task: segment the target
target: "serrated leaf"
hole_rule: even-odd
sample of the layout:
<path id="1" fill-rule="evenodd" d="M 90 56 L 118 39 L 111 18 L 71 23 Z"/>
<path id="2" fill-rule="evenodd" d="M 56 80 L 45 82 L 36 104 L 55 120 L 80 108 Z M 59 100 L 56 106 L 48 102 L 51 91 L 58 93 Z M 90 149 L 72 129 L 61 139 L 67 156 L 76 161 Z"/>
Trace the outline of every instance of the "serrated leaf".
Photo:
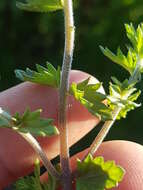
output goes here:
<path id="1" fill-rule="evenodd" d="M 38 159 L 36 159 L 35 164 L 34 175 L 32 176 L 28 176 L 23 178 L 19 178 L 17 182 L 14 185 L 15 189 L 18 190 L 43 190 L 42 185 L 40 181 L 40 163 Z"/>
<path id="2" fill-rule="evenodd" d="M 90 95 L 88 90 L 85 94 L 85 98 L 86 96 L 87 98 L 88 99 L 93 102 L 94 102 L 94 100 L 101 102 L 105 100 L 106 99 L 106 95 L 99 92 L 94 92 L 94 96 L 92 96 L 92 92 Z"/>
<path id="3" fill-rule="evenodd" d="M 143 56 L 143 24 L 138 25 L 137 29 L 135 29 L 133 25 L 132 26 L 132 22 L 131 24 L 125 24 L 125 25 L 127 36 L 131 42 L 133 46 L 134 49 L 140 58 L 142 58 Z"/>
<path id="4" fill-rule="evenodd" d="M 134 57 L 129 57 L 129 55 L 131 56 L 131 54 L 128 53 L 128 58 L 124 55 L 120 48 L 117 49 L 117 55 L 116 55 L 110 51 L 107 47 L 105 48 L 104 49 L 101 45 L 100 48 L 103 54 L 110 59 L 115 63 L 119 64 L 121 66 L 125 69 L 131 74 L 132 74 L 134 70 L 136 65 L 135 66 L 135 62 L 133 62 L 133 58 Z"/>
<path id="5" fill-rule="evenodd" d="M 87 78 L 87 79 L 77 84 L 77 89 L 82 90 L 80 91 L 84 91 L 85 87 L 88 85 L 90 78 Z"/>
<path id="6" fill-rule="evenodd" d="M 141 73 L 143 73 L 143 23 L 139 24 L 136 30 L 133 25 L 132 24 L 125 24 L 126 34 L 132 45 L 133 46 L 127 45 L 127 47 L 128 51 L 126 57 L 123 53 L 119 47 L 117 50 L 117 54 L 112 53 L 107 47 L 105 48 L 104 49 L 101 45 L 100 48 L 104 55 L 110 59 L 114 62 L 118 64 L 128 71 L 130 74 L 131 75 L 130 80 L 131 83 L 136 83 L 140 81 L 141 79 Z"/>
<path id="7" fill-rule="evenodd" d="M 42 118 L 40 117 L 41 111 L 42 110 L 37 110 L 33 112 L 31 112 L 28 108 L 24 113 L 23 115 L 18 114 L 18 113 L 14 115 L 15 120 L 14 125 L 15 126 L 14 129 L 24 133 L 28 133 L 28 132 L 34 135 L 39 136 L 50 136 L 59 134 L 58 129 L 53 125 L 53 121 L 52 119 L 48 119 Z"/>
<path id="8" fill-rule="evenodd" d="M 115 77 L 111 77 L 112 81 L 117 85 L 120 87 L 122 86 L 122 83 Z"/>
<path id="9" fill-rule="evenodd" d="M 78 100 L 79 100 L 84 97 L 84 91 L 78 89 L 77 84 L 73 82 L 70 87 L 70 91 L 69 91 L 71 95 L 72 95 Z"/>
<path id="10" fill-rule="evenodd" d="M 101 190 L 113 188 L 113 187 L 117 187 L 119 182 L 122 181 L 125 172 L 124 169 L 117 165 L 116 165 L 114 161 L 109 161 L 105 162 L 103 158 L 104 157 L 98 157 L 94 158 L 90 155 L 88 155 L 86 159 L 83 161 L 77 160 L 77 166 L 78 176 L 76 180 L 76 190 Z"/>
<path id="11" fill-rule="evenodd" d="M 138 104 L 133 101 L 136 101 L 139 96 L 141 92 L 134 88 L 134 85 L 129 85 L 129 83 L 127 79 L 122 82 L 122 83 L 117 79 L 114 77 L 112 77 L 113 82 L 115 82 L 115 84 L 110 83 L 109 90 L 110 94 L 107 98 L 108 100 L 108 104 L 112 110 L 114 110 L 116 106 L 120 107 L 121 109 L 119 114 L 117 118 L 118 119 L 125 118 L 128 112 L 142 105 L 140 104 Z M 136 91 L 138 92 L 135 92 Z"/>
<path id="12" fill-rule="evenodd" d="M 35 12 L 50 12 L 63 9 L 63 1 L 61 0 L 26 0 L 25 3 L 19 2 L 16 3 L 16 6 L 21 9 L 23 10 Z"/>
<path id="13" fill-rule="evenodd" d="M 21 178 L 16 182 L 14 186 L 15 188 L 15 190 L 56 190 L 56 186 L 58 182 L 57 183 L 56 179 L 49 174 L 48 175 L 48 182 L 46 183 L 41 183 L 40 176 L 40 163 L 38 159 L 35 161 L 35 165 L 34 174 L 33 176 L 29 176 L 22 178 Z"/>
<path id="14" fill-rule="evenodd" d="M 24 177 L 26 178 L 22 178 L 18 180 L 15 184 L 15 189 L 18 190 L 37 190 L 35 186 L 35 182 L 34 177 Z"/>
<path id="15" fill-rule="evenodd" d="M 53 65 L 48 62 L 47 62 L 46 66 L 47 64 L 47 70 L 48 72 L 54 74 L 52 75 L 56 75 L 57 71 L 54 67 Z"/>
<path id="16" fill-rule="evenodd" d="M 85 89 L 84 90 L 84 96 L 86 99 L 92 101 L 90 102 L 94 102 L 95 98 L 95 97 L 97 94 L 98 93 L 98 96 L 102 95 L 101 96 L 101 100 L 105 100 L 106 98 L 106 96 L 105 95 L 100 93 L 100 94 L 96 91 L 100 90 L 98 89 L 103 85 L 100 83 L 96 83 L 98 84 L 90 84 L 86 85 Z"/>
<path id="17" fill-rule="evenodd" d="M 133 45 L 134 46 L 136 46 L 137 41 L 136 40 L 135 35 L 136 37 L 136 32 L 134 26 L 133 28 L 132 22 L 129 26 L 129 24 L 125 24 L 125 28 L 126 30 L 127 36 Z"/>
<path id="18" fill-rule="evenodd" d="M 83 106 L 87 108 L 89 112 L 96 116 L 105 121 L 106 120 L 111 120 L 112 118 L 112 116 L 110 108 L 107 107 L 102 101 L 106 99 L 106 95 L 101 93 L 98 91 L 102 84 L 101 83 L 93 84 L 88 84 L 89 80 L 89 78 L 77 84 L 76 83 L 72 83 L 70 87 L 69 93 L 75 97 L 75 99 L 79 101 Z"/>
<path id="19" fill-rule="evenodd" d="M 60 76 L 61 76 L 60 72 L 60 68 L 58 67 L 57 71 L 50 63 L 47 63 L 46 68 L 37 64 L 36 66 L 37 70 L 37 72 L 32 70 L 28 68 L 27 67 L 26 71 L 20 70 L 15 70 L 16 77 L 23 81 L 29 81 L 31 82 L 49 86 L 56 87 L 58 88 L 60 84 Z"/>
<path id="20" fill-rule="evenodd" d="M 133 102 L 137 100 L 141 93 L 140 89 L 139 91 L 138 91 L 135 93 L 131 95 L 129 95 L 131 96 L 127 99 Z"/>
<path id="21" fill-rule="evenodd" d="M 111 110 L 109 108 L 108 109 L 106 105 L 98 101 L 94 100 L 94 104 L 90 107 L 88 107 L 89 111 L 94 115 L 100 118 L 104 121 L 108 120 L 112 120 Z"/>
<path id="22" fill-rule="evenodd" d="M 120 96 L 121 91 L 120 87 L 117 85 L 113 85 L 115 84 L 110 83 L 109 88 L 110 95 L 115 98 L 120 98 L 121 94 Z"/>

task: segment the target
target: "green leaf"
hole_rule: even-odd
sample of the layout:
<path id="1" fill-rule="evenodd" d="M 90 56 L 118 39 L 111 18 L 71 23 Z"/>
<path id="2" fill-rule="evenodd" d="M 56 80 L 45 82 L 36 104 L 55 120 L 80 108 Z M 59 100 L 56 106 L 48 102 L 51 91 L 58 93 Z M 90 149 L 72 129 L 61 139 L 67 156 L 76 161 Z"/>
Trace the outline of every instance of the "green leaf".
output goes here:
<path id="1" fill-rule="evenodd" d="M 139 91 L 138 91 L 135 93 L 131 95 L 130 96 L 128 99 L 128 100 L 132 101 L 132 102 L 137 100 L 141 93 L 140 89 Z"/>
<path id="2" fill-rule="evenodd" d="M 105 56 L 106 56 L 114 62 L 118 64 L 128 71 L 132 76 L 132 80 L 135 84 L 136 83 L 141 80 L 141 73 L 143 73 L 143 23 L 139 24 L 136 30 L 132 24 L 125 24 L 126 34 L 132 45 L 127 45 L 127 47 L 128 51 L 126 57 L 123 53 L 120 48 L 117 49 L 117 53 L 116 55 L 109 50 L 108 48 L 103 48 L 101 45 L 100 48 L 101 50 Z"/>
<path id="3" fill-rule="evenodd" d="M 14 117 L 15 118 L 14 127 L 15 125 L 14 129 L 24 133 L 28 133 L 28 132 L 34 135 L 39 136 L 50 136 L 59 134 L 58 129 L 53 125 L 53 121 L 52 119 L 48 119 L 42 118 L 40 117 L 41 111 L 40 109 L 33 112 L 30 112 L 30 111 L 28 108 L 22 116 L 18 113 L 16 113 Z"/>
<path id="4" fill-rule="evenodd" d="M 117 54 L 116 55 L 113 53 L 107 48 L 103 48 L 101 45 L 100 48 L 104 55 L 106 56 L 114 62 L 118 64 L 128 71 L 131 75 L 132 75 L 135 70 L 138 67 L 139 72 L 138 77 L 140 77 L 140 73 L 143 73 L 143 23 L 139 24 L 136 30 L 133 25 L 132 26 L 132 22 L 131 24 L 125 24 L 126 33 L 128 38 L 130 41 L 132 45 L 133 46 L 127 46 L 128 50 L 128 52 L 126 56 L 125 56 L 119 47 L 117 50 Z"/>
<path id="5" fill-rule="evenodd" d="M 35 161 L 35 165 L 34 174 L 33 176 L 29 176 L 22 178 L 21 178 L 16 182 L 14 186 L 16 190 L 43 190 L 42 187 L 42 185 L 40 181 L 40 163 L 38 159 Z"/>
<path id="6" fill-rule="evenodd" d="M 125 28 L 126 30 L 127 36 L 131 42 L 133 47 L 135 51 L 141 59 L 142 57 L 143 59 L 143 26 L 142 22 L 140 25 L 138 25 L 137 29 L 135 29 L 132 23 L 130 24 L 125 24 Z"/>
<path id="7" fill-rule="evenodd" d="M 83 98 L 84 96 L 84 91 L 79 90 L 77 84 L 73 82 L 70 87 L 69 93 L 75 97 L 75 99 L 79 100 Z"/>
<path id="8" fill-rule="evenodd" d="M 116 55 L 110 51 L 106 46 L 105 50 L 101 45 L 100 48 L 103 54 L 114 62 L 118 64 L 128 71 L 131 75 L 132 74 L 136 66 L 136 62 L 130 51 L 131 51 L 130 49 L 128 52 L 127 57 L 124 55 L 120 48 L 117 49 L 117 55 Z"/>
<path id="9" fill-rule="evenodd" d="M 126 106 L 122 108 L 118 116 L 118 119 L 125 118 L 126 118 L 127 112 L 128 112 L 135 109 L 136 108 L 141 106 L 141 104 L 137 104 L 131 101 L 127 101 L 125 105 Z"/>
<path id="10" fill-rule="evenodd" d="M 81 90 L 79 91 L 84 91 L 84 90 L 88 84 L 90 79 L 90 77 L 85 80 L 77 84 L 77 89 Z"/>
<path id="11" fill-rule="evenodd" d="M 89 80 L 89 78 L 77 84 L 76 83 L 72 83 L 70 87 L 69 93 L 74 96 L 76 100 L 78 100 L 83 106 L 87 108 L 89 112 L 103 120 L 104 121 L 113 119 L 112 118 L 112 116 L 110 108 L 109 108 L 102 102 L 106 99 L 106 95 L 99 92 L 100 86 L 101 88 L 102 83 L 92 84 L 88 84 Z"/>
<path id="12" fill-rule="evenodd" d="M 119 182 L 121 182 L 123 178 L 125 172 L 123 168 L 117 165 L 116 165 L 114 161 L 104 161 L 103 157 L 98 157 L 94 158 L 90 155 L 88 155 L 86 159 L 83 161 L 82 161 L 78 159 L 77 162 L 77 168 L 78 176 L 76 180 L 76 190 L 99 190 L 110 189 L 114 187 L 117 187 Z"/>
<path id="13" fill-rule="evenodd" d="M 35 12 L 50 12 L 63 9 L 63 0 L 26 0 L 25 3 L 19 2 L 16 3 L 16 6 L 21 9 L 23 10 Z"/>
<path id="14" fill-rule="evenodd" d="M 22 178 L 21 178 L 16 182 L 14 186 L 15 188 L 15 190 L 56 190 L 56 186 L 58 182 L 57 183 L 56 179 L 49 174 L 48 175 L 48 182 L 46 183 L 41 183 L 40 178 L 40 163 L 38 159 L 35 161 L 35 165 L 34 174 L 33 176 L 29 176 Z"/>
<path id="15" fill-rule="evenodd" d="M 127 36 L 133 45 L 134 46 L 136 46 L 137 41 L 135 37 L 136 36 L 136 32 L 134 26 L 133 28 L 132 22 L 129 26 L 129 24 L 125 24 L 125 28 L 126 30 Z"/>
<path id="16" fill-rule="evenodd" d="M 133 85 L 129 85 L 129 83 L 127 79 L 122 82 L 122 83 L 117 79 L 114 77 L 112 77 L 112 79 L 115 84 L 110 83 L 109 90 L 110 94 L 107 98 L 108 100 L 108 104 L 113 111 L 117 105 L 119 108 L 120 106 L 121 110 L 117 118 L 118 119 L 125 118 L 128 112 L 142 105 L 140 104 L 135 103 L 135 102 L 141 93 L 140 91 L 137 91 L 137 89 L 133 87 L 135 86 Z M 138 92 L 134 92 L 136 91 Z"/>
<path id="17" fill-rule="evenodd" d="M 103 94 L 99 92 L 97 92 L 102 85 L 102 83 L 98 83 L 96 84 L 89 84 L 85 87 L 84 92 L 84 97 L 88 100 L 92 102 L 94 102 L 94 99 L 95 101 L 97 97 L 102 101 L 106 99 L 106 96 Z"/>
<path id="18" fill-rule="evenodd" d="M 58 88 L 60 84 L 60 68 L 59 66 L 57 70 L 51 65 L 51 64 L 47 62 L 46 68 L 37 64 L 36 67 L 37 68 L 37 72 L 29 69 L 28 67 L 26 70 L 27 71 L 19 70 L 15 70 L 16 77 L 23 81 L 29 81 L 31 82 L 49 86 L 56 87 Z"/>
<path id="19" fill-rule="evenodd" d="M 22 178 L 18 180 L 15 184 L 15 189 L 18 190 L 37 190 L 37 188 L 35 186 L 35 181 L 34 177 L 24 177 L 26 178 Z"/>

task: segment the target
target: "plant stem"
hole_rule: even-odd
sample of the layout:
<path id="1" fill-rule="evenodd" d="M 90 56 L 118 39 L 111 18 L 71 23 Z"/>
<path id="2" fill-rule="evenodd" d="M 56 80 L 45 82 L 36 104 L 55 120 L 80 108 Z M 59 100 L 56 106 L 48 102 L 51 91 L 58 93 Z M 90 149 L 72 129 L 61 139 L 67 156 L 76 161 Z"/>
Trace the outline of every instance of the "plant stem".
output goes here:
<path id="1" fill-rule="evenodd" d="M 140 59 L 137 61 L 136 68 L 130 77 L 128 83 L 129 85 L 132 84 L 136 83 L 141 80 L 140 67 L 141 67 L 140 64 Z"/>
<path id="2" fill-rule="evenodd" d="M 104 139 L 107 135 L 112 126 L 116 120 L 116 119 L 118 115 L 121 110 L 121 107 L 116 106 L 116 107 L 113 112 L 113 119 L 110 121 L 106 121 L 103 126 L 101 130 L 100 131 L 91 145 L 88 152 L 84 158 L 82 159 L 84 160 L 88 154 L 91 154 L 93 157 L 95 153 L 103 141 Z M 133 85 L 131 84 L 135 85 L 140 78 L 140 58 L 137 62 L 136 67 L 134 71 L 130 77 L 128 81 L 128 85 Z M 128 93 L 124 95 L 123 99 L 127 99 L 129 95 L 128 94 Z"/>
<path id="3" fill-rule="evenodd" d="M 71 68 L 72 60 L 73 56 L 74 42 L 74 24 L 73 13 L 72 0 L 64 0 L 64 8 L 65 28 L 65 45 L 63 62 L 62 71 L 62 75 L 59 93 L 59 119 L 60 139 L 60 158 L 62 174 L 63 189 L 66 190 L 71 190 L 72 183 L 71 176 L 71 172 L 69 160 L 69 156 L 68 137 L 68 131 L 66 123 L 67 123 L 66 119 L 67 103 L 67 94 L 69 87 L 69 75 Z"/>
<path id="4" fill-rule="evenodd" d="M 26 133 L 18 132 L 32 147 L 39 156 L 41 159 L 45 167 L 49 173 L 57 179 L 59 180 L 60 179 L 60 175 L 56 170 L 50 161 L 47 157 L 45 153 L 42 149 L 38 142 L 30 133 Z"/>
<path id="5" fill-rule="evenodd" d="M 113 119 L 109 121 L 106 121 L 103 126 L 101 130 L 100 131 L 91 145 L 89 149 L 89 152 L 88 153 L 84 158 L 89 154 L 91 154 L 93 157 L 95 152 L 96 152 L 100 145 L 103 141 L 104 139 L 107 135 L 112 126 L 116 120 L 117 117 L 121 109 L 122 108 L 118 107 L 114 110 L 113 115 Z"/>

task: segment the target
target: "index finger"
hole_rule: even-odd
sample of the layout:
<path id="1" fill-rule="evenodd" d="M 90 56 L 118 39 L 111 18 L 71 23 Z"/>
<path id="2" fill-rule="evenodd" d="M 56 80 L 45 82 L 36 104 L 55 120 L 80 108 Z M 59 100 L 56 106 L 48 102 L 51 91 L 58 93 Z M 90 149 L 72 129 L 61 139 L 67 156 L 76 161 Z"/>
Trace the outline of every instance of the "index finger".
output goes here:
<path id="1" fill-rule="evenodd" d="M 52 118 L 55 120 L 55 124 L 57 124 L 58 104 L 58 91 L 55 89 L 46 86 L 38 85 L 26 82 L 19 85 L 3 92 L 0 95 L 0 106 L 4 108 L 8 108 L 13 115 L 17 111 L 21 113 L 28 107 L 29 107 L 33 110 L 40 108 L 44 109 L 42 115 L 45 117 Z M 20 176 L 26 175 L 27 173 L 31 172 L 34 161 L 37 156 L 28 143 L 17 134 L 9 129 L 0 129 L 0 183 L 0 187 L 4 187 Z M 99 120 L 91 115 L 79 102 L 75 101 L 73 97 L 69 97 L 68 119 L 69 137 L 69 144 L 70 146 L 76 142 L 93 128 L 99 121 Z M 59 152 L 59 142 L 58 135 L 50 138 L 39 138 L 39 142 L 46 152 L 49 159 L 54 158 Z M 72 71 L 70 81 L 78 82 L 83 80 L 89 77 L 89 75 L 80 71 Z M 91 82 L 97 82 L 96 78 L 91 77 Z"/>

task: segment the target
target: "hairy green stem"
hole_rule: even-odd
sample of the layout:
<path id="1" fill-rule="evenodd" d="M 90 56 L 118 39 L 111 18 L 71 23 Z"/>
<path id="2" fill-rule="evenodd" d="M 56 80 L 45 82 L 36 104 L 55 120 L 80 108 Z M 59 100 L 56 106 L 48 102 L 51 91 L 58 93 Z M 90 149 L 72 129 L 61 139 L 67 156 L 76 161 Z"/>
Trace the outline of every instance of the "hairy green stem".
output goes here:
<path id="1" fill-rule="evenodd" d="M 73 54 L 74 44 L 74 24 L 73 13 L 72 0 L 64 0 L 64 8 L 65 28 L 65 45 L 63 62 L 62 71 L 62 75 L 59 93 L 59 119 L 60 139 L 60 160 L 62 173 L 62 177 L 63 189 L 66 190 L 71 190 L 72 186 L 71 172 L 69 160 L 69 156 L 68 137 L 68 131 L 66 118 L 67 106 L 67 94 L 69 87 L 69 75 L 71 68 Z"/>
<path id="2" fill-rule="evenodd" d="M 117 117 L 121 109 L 122 108 L 118 107 L 114 110 L 113 115 L 113 119 L 109 121 L 106 121 L 103 126 L 99 133 L 98 134 L 93 142 L 90 147 L 89 153 L 88 154 L 90 153 L 93 157 L 94 155 L 94 154 L 97 150 L 103 141 L 104 139 L 107 135 L 112 126 L 116 120 Z"/>
<path id="3" fill-rule="evenodd" d="M 45 153 L 42 149 L 38 142 L 30 133 L 26 133 L 18 132 L 31 146 L 39 156 L 41 159 L 45 167 L 49 173 L 57 179 L 59 180 L 60 179 L 60 175 L 56 170 L 50 161 L 47 157 Z"/>

